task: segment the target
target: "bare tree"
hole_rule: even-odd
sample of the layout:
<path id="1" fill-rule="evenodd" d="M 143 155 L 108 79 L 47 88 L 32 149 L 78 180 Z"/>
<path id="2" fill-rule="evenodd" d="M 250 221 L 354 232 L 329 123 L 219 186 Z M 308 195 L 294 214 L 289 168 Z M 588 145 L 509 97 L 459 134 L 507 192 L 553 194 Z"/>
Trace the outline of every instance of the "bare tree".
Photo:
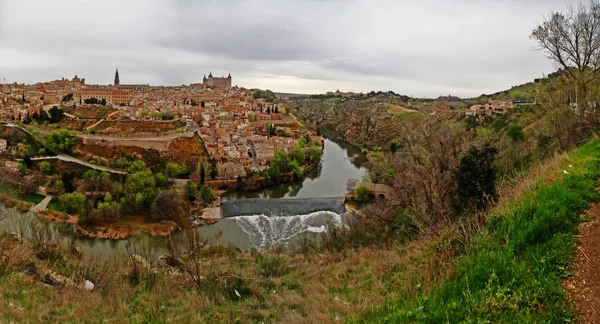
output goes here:
<path id="1" fill-rule="evenodd" d="M 586 84 L 597 78 L 600 67 L 600 5 L 592 2 L 589 7 L 583 5 L 569 7 L 566 13 L 558 12 L 552 12 L 543 23 L 533 30 L 531 38 L 537 41 L 540 49 L 544 50 L 550 59 L 557 63 L 569 77 L 577 80 L 582 84 Z"/>
<path id="2" fill-rule="evenodd" d="M 597 91 L 590 91 L 597 86 L 600 75 L 600 5 L 596 2 L 591 2 L 589 6 L 582 5 L 569 7 L 566 13 L 558 12 L 552 12 L 543 23 L 533 30 L 531 38 L 537 41 L 539 49 L 544 50 L 549 58 L 560 68 L 564 71 L 563 74 L 573 81 L 575 90 L 574 96 L 578 113 L 578 117 L 589 124 L 597 134 L 600 134 L 600 105 Z"/>
<path id="3" fill-rule="evenodd" d="M 401 207 L 412 209 L 415 222 L 421 226 L 432 225 L 441 221 L 448 222 L 453 212 L 451 193 L 455 186 L 453 171 L 458 163 L 461 154 L 467 141 L 467 135 L 464 128 L 450 121 L 436 119 L 412 130 L 405 138 L 406 145 L 396 154 L 391 158 L 391 165 L 395 170 L 402 171 L 397 173 L 393 182 L 394 190 L 393 202 Z"/>

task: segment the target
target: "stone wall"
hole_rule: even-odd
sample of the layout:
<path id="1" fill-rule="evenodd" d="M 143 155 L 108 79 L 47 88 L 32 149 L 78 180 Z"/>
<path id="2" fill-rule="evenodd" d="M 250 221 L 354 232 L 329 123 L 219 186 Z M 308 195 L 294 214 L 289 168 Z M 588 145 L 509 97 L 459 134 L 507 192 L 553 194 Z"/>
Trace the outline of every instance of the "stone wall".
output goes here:
<path id="1" fill-rule="evenodd" d="M 84 144 L 92 145 L 115 146 L 131 146 L 138 147 L 146 149 L 154 149 L 160 151 L 166 151 L 170 144 L 173 139 L 151 140 L 133 140 L 125 138 L 121 139 L 96 139 L 84 138 L 83 141 Z"/>

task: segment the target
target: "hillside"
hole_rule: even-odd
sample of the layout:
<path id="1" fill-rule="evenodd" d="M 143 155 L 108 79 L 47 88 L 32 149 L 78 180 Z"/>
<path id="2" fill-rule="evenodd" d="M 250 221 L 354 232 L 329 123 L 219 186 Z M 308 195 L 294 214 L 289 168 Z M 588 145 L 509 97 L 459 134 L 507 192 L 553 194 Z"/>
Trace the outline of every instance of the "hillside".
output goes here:
<path id="1" fill-rule="evenodd" d="M 498 207 L 491 213 L 487 224 L 460 253 L 465 255 L 453 261 L 454 271 L 437 285 L 427 290 L 419 289 L 416 295 L 397 302 L 390 301 L 382 311 L 368 314 L 364 318 L 365 322 L 398 322 L 441 323 L 450 318 L 454 322 L 491 322 L 548 323 L 571 322 L 574 316 L 573 309 L 561 287 L 563 280 L 571 275 L 570 265 L 576 252 L 578 226 L 590 204 L 600 202 L 600 196 L 597 190 L 600 173 L 600 141 L 596 140 L 585 145 L 562 159 L 548 173 L 542 173 L 530 190 L 514 200 Z"/>
<path id="2" fill-rule="evenodd" d="M 356 145 L 370 147 L 384 146 L 391 141 L 402 136 L 403 128 L 425 118 L 424 110 L 407 107 L 407 103 L 392 96 L 382 95 L 369 98 L 338 98 L 312 99 L 302 99 L 294 100 L 289 104 L 293 112 L 316 128 L 322 128 L 332 131 L 338 136 Z"/>
<path id="3" fill-rule="evenodd" d="M 117 322 L 326 322 L 350 320 L 368 322 L 442 322 L 451 317 L 455 322 L 482 320 L 494 322 L 560 322 L 573 320 L 573 313 L 560 286 L 562 279 L 569 275 L 568 266 L 575 252 L 575 236 L 581 213 L 600 198 L 595 190 L 600 172 L 600 141 L 596 140 L 569 154 L 551 158 L 534 167 L 529 175 L 519 178 L 520 185 L 503 194 L 498 205 L 489 214 L 487 225 L 477 234 L 466 234 L 464 225 L 451 226 L 440 233 L 427 232 L 418 239 L 399 245 L 395 238 L 382 244 L 364 246 L 354 245 L 360 237 L 342 229 L 328 233 L 320 244 L 306 242 L 298 248 L 299 254 L 268 253 L 256 254 L 241 252 L 236 249 L 210 245 L 208 241 L 181 240 L 173 243 L 180 247 L 195 241 L 195 251 L 152 259 L 152 248 L 139 241 L 128 249 L 131 259 L 116 259 L 105 263 L 81 257 L 76 246 L 66 246 L 48 236 L 26 242 L 17 233 L 0 237 L 0 285 L 2 289 L 0 318 L 8 322 L 84 322 L 90 319 Z M 90 292 L 83 287 L 86 280 L 95 283 Z M 384 231 L 378 237 L 388 237 Z"/>

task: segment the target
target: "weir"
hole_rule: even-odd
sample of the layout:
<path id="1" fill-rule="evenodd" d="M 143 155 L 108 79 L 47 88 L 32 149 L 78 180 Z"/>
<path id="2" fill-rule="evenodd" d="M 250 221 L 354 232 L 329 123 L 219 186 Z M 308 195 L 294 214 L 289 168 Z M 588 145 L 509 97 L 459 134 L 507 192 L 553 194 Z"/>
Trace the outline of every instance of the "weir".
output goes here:
<path id="1" fill-rule="evenodd" d="M 223 217 L 249 216 L 255 215 L 276 216 L 284 216 L 305 215 L 321 211 L 332 212 L 338 214 L 343 214 L 345 210 L 343 197 L 336 197 L 332 198 L 315 198 L 293 199 L 263 199 L 259 198 L 253 199 L 238 199 L 225 201 L 221 203 L 221 208 Z"/>

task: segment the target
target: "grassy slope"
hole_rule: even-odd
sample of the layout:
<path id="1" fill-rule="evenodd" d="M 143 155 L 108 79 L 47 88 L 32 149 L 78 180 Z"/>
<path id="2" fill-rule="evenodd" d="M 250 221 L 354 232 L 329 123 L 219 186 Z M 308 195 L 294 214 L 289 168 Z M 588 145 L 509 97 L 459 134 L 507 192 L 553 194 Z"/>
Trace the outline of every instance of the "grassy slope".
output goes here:
<path id="1" fill-rule="evenodd" d="M 590 203 L 599 201 L 600 196 L 596 190 L 597 180 L 600 175 L 600 140 L 594 140 L 570 154 L 570 162 L 573 168 L 563 165 L 563 169 L 569 170 L 570 174 L 550 185 L 539 184 L 535 190 L 507 208 L 492 215 L 487 225 L 472 242 L 467 253 L 455 261 L 455 274 L 439 287 L 399 303 L 389 302 L 382 310 L 365 314 L 362 320 L 366 322 L 476 322 L 481 323 L 512 322 L 524 323 L 533 322 L 565 322 L 573 319 L 574 314 L 561 287 L 561 280 L 569 275 L 568 267 L 573 258 L 576 247 L 576 241 L 573 235 L 577 233 L 581 214 L 588 208 Z"/>
<path id="2" fill-rule="evenodd" d="M 34 205 L 38 204 L 40 202 L 44 199 L 44 196 L 39 194 L 35 193 L 27 197 L 24 196 L 19 193 L 19 189 L 13 186 L 6 184 L 1 184 L 0 182 L 0 193 L 2 193 L 10 197 L 20 201 L 31 203 Z"/>

